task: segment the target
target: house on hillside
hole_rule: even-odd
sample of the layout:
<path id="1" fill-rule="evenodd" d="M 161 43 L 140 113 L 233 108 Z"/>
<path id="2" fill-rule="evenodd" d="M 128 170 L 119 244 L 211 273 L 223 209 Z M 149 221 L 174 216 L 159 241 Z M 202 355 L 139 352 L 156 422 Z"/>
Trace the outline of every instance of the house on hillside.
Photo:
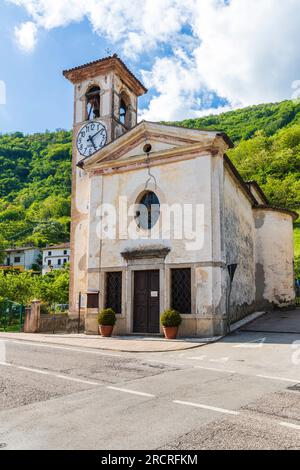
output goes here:
<path id="1" fill-rule="evenodd" d="M 39 265 L 41 261 L 41 250 L 37 248 L 33 247 L 15 247 L 4 250 L 4 264 L 0 265 L 0 269 L 8 271 L 9 270 L 13 270 L 22 272 L 28 270 L 36 270 Z"/>
<path id="2" fill-rule="evenodd" d="M 202 337 L 225 334 L 228 325 L 256 311 L 294 305 L 295 299 L 293 261 L 293 221 L 298 215 L 284 208 L 272 207 L 257 183 L 244 181 L 226 154 L 232 143 L 224 132 L 184 128 L 143 121 L 137 124 L 138 100 L 147 90 L 118 57 L 114 55 L 64 72 L 64 76 L 75 86 L 73 140 L 70 317 L 78 316 L 79 293 L 84 294 L 81 305 L 87 333 L 97 333 L 97 312 L 104 307 L 113 307 L 117 314 L 116 333 L 161 333 L 160 316 L 165 309 L 172 307 L 181 313 L 183 320 L 180 330 L 181 335 Z"/>
<path id="3" fill-rule="evenodd" d="M 70 258 L 70 243 L 64 243 L 62 244 L 50 246 L 43 248 L 42 252 L 43 260 L 43 266 L 42 273 L 43 275 L 53 270 L 61 269 L 69 262 Z"/>

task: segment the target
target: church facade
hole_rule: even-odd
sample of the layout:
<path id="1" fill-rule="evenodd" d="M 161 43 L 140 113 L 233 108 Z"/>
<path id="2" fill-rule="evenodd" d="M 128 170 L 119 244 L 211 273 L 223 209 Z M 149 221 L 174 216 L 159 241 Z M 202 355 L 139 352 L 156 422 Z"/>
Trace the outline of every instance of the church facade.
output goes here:
<path id="1" fill-rule="evenodd" d="M 183 320 L 180 330 L 180 335 L 202 337 L 224 334 L 230 324 L 255 311 L 292 306 L 295 299 L 293 257 L 293 220 L 298 215 L 283 208 L 272 207 L 256 182 L 245 182 L 226 154 L 232 144 L 228 136 L 222 132 L 199 130 L 142 121 L 137 124 L 138 98 L 147 91 L 141 83 L 116 55 L 63 72 L 65 76 L 74 86 L 74 119 L 72 188 L 70 316 L 77 317 L 79 312 L 85 317 L 86 334 L 97 334 L 97 312 L 104 307 L 113 307 L 117 314 L 116 334 L 161 334 L 160 315 L 166 308 L 174 308 L 181 313 Z"/>

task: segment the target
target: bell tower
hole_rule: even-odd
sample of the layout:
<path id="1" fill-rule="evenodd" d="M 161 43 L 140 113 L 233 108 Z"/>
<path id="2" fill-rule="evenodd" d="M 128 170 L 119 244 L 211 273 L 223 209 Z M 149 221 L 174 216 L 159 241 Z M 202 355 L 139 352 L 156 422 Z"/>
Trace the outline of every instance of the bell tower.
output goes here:
<path id="1" fill-rule="evenodd" d="M 79 293 L 87 293 L 87 275 L 89 268 L 87 256 L 88 250 L 89 224 L 88 219 L 90 200 L 90 177 L 80 166 L 79 162 L 93 155 L 107 145 L 134 127 L 137 123 L 138 97 L 148 92 L 142 84 L 130 71 L 116 54 L 115 55 L 64 71 L 63 75 L 74 85 L 74 112 L 72 158 L 72 198 L 71 247 L 70 298 L 70 316 L 78 316 Z"/>
<path id="2" fill-rule="evenodd" d="M 78 137 L 77 148 L 78 153 L 84 158 L 93 154 L 136 125 L 137 119 L 138 97 L 142 95 L 147 91 L 141 83 L 129 70 L 115 53 L 113 56 L 98 60 L 63 72 L 63 74 L 74 86 L 75 91 L 74 98 L 74 138 Z M 79 135 L 82 128 L 85 134 Z"/>

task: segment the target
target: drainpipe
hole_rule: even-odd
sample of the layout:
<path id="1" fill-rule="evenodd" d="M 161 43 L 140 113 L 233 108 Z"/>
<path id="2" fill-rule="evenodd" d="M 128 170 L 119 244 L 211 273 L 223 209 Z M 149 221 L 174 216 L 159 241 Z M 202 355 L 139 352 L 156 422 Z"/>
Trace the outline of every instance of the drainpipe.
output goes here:
<path id="1" fill-rule="evenodd" d="M 229 264 L 231 265 L 227 265 L 227 267 L 229 278 L 229 287 L 227 291 L 226 313 L 227 321 L 227 334 L 230 333 L 230 326 L 231 322 L 229 321 L 231 320 L 230 315 L 230 300 L 232 288 L 233 281 L 237 267 L 237 264 Z"/>

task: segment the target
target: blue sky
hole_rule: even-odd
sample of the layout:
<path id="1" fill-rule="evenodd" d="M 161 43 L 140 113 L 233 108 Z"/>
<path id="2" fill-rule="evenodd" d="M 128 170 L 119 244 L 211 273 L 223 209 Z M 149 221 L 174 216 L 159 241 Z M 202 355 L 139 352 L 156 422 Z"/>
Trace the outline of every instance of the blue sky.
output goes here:
<path id="1" fill-rule="evenodd" d="M 60 128 L 70 129 L 72 125 L 73 101 L 73 87 L 62 75 L 63 69 L 75 66 L 107 55 L 106 50 L 110 45 L 102 38 L 93 33 L 87 20 L 64 27 L 42 32 L 34 52 L 29 53 L 19 48 L 13 34 L 15 25 L 28 19 L 26 13 L 15 5 L 5 3 L 1 5 L 0 22 L 0 61 L 3 65 L 0 70 L 0 80 L 4 80 L 6 87 L 6 106 L 0 106 L 0 132 L 13 132 L 18 130 L 29 133 Z M 112 52 L 121 52 L 118 47 L 114 47 Z M 134 68 L 138 74 L 138 69 L 135 64 Z"/>
<path id="2" fill-rule="evenodd" d="M 216 113 L 243 106 L 286 99 L 300 95 L 300 30 L 298 25 L 300 14 L 300 2 L 271 0 L 139 0 L 119 0 L 113 4 L 110 0 L 0 0 L 0 80 L 6 84 L 6 103 L 2 105 L 0 95 L 0 133 L 20 131 L 28 133 L 72 127 L 72 114 L 73 92 L 71 84 L 62 77 L 62 70 L 106 56 L 108 48 L 120 56 L 149 89 L 148 95 L 140 99 L 140 118 L 152 120 L 176 120 Z"/>

